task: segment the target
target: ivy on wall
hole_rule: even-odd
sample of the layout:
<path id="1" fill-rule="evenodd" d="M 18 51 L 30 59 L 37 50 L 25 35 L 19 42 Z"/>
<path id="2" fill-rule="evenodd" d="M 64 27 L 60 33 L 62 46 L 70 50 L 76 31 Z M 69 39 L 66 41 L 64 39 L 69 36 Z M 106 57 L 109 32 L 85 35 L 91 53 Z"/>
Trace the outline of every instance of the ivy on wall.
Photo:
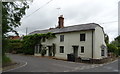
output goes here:
<path id="1" fill-rule="evenodd" d="M 54 43 L 52 44 L 53 48 L 53 56 L 55 56 L 56 52 L 56 44 Z"/>
<path id="2" fill-rule="evenodd" d="M 50 32 L 49 32 L 45 34 L 40 34 L 28 35 L 23 37 L 23 52 L 24 54 L 28 54 L 33 55 L 34 53 L 34 48 L 36 44 L 40 44 L 41 45 L 42 40 L 45 39 L 51 39 L 56 37 L 55 34 L 54 34 Z"/>

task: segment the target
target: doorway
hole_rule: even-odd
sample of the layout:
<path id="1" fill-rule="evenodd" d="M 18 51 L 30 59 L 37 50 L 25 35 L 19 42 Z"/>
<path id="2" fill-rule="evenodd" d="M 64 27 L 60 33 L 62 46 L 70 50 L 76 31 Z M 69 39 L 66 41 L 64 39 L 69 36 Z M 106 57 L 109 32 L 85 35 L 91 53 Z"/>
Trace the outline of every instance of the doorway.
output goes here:
<path id="1" fill-rule="evenodd" d="M 48 56 L 53 56 L 52 50 L 52 46 L 48 46 Z"/>
<path id="2" fill-rule="evenodd" d="M 73 48 L 73 53 L 76 59 L 77 57 L 78 59 L 78 46 L 72 46 Z"/>

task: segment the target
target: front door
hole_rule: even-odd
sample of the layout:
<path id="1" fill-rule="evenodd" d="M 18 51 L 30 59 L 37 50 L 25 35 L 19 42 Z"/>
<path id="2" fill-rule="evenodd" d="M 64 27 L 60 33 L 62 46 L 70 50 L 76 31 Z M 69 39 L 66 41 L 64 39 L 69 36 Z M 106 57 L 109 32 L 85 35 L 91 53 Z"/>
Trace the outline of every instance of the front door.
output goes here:
<path id="1" fill-rule="evenodd" d="M 76 59 L 78 56 L 78 46 L 73 46 L 73 53 Z"/>
<path id="2" fill-rule="evenodd" d="M 52 46 L 48 46 L 48 55 L 51 56 L 52 56 Z"/>

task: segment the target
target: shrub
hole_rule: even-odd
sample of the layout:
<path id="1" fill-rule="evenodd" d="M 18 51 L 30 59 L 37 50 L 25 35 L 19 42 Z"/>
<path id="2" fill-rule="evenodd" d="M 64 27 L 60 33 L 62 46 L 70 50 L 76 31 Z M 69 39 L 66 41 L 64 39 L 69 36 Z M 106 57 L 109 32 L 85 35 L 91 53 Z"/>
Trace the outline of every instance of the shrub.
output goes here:
<path id="1" fill-rule="evenodd" d="M 22 52 L 22 41 L 18 40 L 9 40 L 8 44 L 8 48 L 6 52 L 8 52 L 12 53 L 13 51 L 17 53 L 21 52 L 20 53 Z"/>
<path id="2" fill-rule="evenodd" d="M 2 57 L 2 64 L 4 65 L 11 62 L 10 58 L 5 55 L 3 56 Z"/>
<path id="3" fill-rule="evenodd" d="M 46 50 L 44 48 L 41 52 L 41 54 L 43 57 L 46 53 Z"/>
<path id="4" fill-rule="evenodd" d="M 120 47 L 118 47 L 118 55 L 120 55 Z"/>
<path id="5" fill-rule="evenodd" d="M 119 50 L 118 49 L 117 47 L 112 44 L 107 44 L 108 52 L 111 52 L 117 55 L 118 55 Z"/>

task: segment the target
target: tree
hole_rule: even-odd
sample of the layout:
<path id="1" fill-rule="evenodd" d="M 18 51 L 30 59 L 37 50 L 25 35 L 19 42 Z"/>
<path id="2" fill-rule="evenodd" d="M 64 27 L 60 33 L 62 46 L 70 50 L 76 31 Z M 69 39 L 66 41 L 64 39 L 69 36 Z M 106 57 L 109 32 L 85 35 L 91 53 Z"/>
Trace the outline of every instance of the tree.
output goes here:
<path id="1" fill-rule="evenodd" d="M 116 54 L 116 55 L 120 55 L 120 35 L 118 36 L 114 39 L 115 40 L 111 42 L 110 45 L 108 45 L 109 50 Z"/>
<path id="2" fill-rule="evenodd" d="M 116 37 L 114 41 L 116 42 L 116 46 L 119 47 L 120 47 L 120 35 Z"/>
<path id="3" fill-rule="evenodd" d="M 105 43 L 108 44 L 109 44 L 109 37 L 106 33 L 105 35 Z"/>
<path id="4" fill-rule="evenodd" d="M 55 56 L 56 52 L 56 44 L 54 43 L 52 43 L 53 49 L 53 56 Z"/>
<path id="5" fill-rule="evenodd" d="M 115 52 L 117 49 L 117 47 L 112 44 L 107 44 L 108 52 Z"/>
<path id="6" fill-rule="evenodd" d="M 2 39 L 3 45 L 2 43 L 3 47 L 2 50 L 3 48 L 3 56 L 5 52 L 5 49 L 8 49 L 6 48 L 7 44 L 6 46 L 7 42 L 6 37 L 7 37 L 7 33 L 9 32 L 13 32 L 17 35 L 18 35 L 17 31 L 14 29 L 20 26 L 21 24 L 21 22 L 20 21 L 23 16 L 24 14 L 25 16 L 25 11 L 28 7 L 29 9 L 29 7 L 26 1 L 22 1 L 24 2 L 2 2 Z"/>
<path id="7" fill-rule="evenodd" d="M 115 40 L 116 41 L 117 39 L 119 43 L 120 41 L 120 35 L 116 37 Z"/>
<path id="8" fill-rule="evenodd" d="M 11 62 L 11 60 L 7 57 L 5 55 L 5 50 L 7 50 L 7 45 L 8 47 L 7 43 L 8 45 L 7 34 L 9 32 L 13 32 L 17 35 L 18 35 L 17 31 L 14 29 L 20 26 L 21 25 L 20 21 L 23 16 L 24 14 L 25 16 L 25 11 L 28 7 L 29 9 L 29 7 L 26 1 L 20 1 L 22 2 L 18 1 L 14 1 L 16 2 L 2 2 L 2 10 L 1 9 L 0 11 L 2 11 L 2 57 L 3 60 L 2 61 L 3 65 L 9 62 Z"/>
<path id="9" fill-rule="evenodd" d="M 26 1 L 24 1 L 22 2 L 18 3 L 20 2 L 3 2 L 2 5 L 2 32 L 3 36 L 9 32 L 15 32 L 15 34 L 17 34 L 18 36 L 18 34 L 15 29 L 15 28 L 20 26 L 21 24 L 21 22 L 20 21 L 23 16 L 24 14 L 25 16 L 25 10 L 30 7 L 28 6 Z"/>

